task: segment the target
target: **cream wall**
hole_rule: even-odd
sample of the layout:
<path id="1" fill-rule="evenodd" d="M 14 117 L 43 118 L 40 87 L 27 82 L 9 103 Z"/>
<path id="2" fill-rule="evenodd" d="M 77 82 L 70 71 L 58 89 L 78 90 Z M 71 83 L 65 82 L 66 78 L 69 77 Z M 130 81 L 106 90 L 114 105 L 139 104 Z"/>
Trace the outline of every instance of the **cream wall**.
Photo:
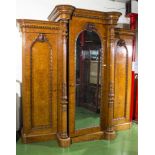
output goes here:
<path id="1" fill-rule="evenodd" d="M 122 13 L 123 14 L 120 19 L 119 22 L 120 23 L 129 23 L 129 21 L 128 19 L 124 17 L 125 11 L 125 3 L 111 1 L 109 0 L 16 0 L 17 2 L 17 15 L 16 13 L 17 18 L 37 19 L 42 20 L 47 20 L 47 17 L 56 5 L 63 4 L 69 4 L 79 8 L 90 9 L 101 11 L 118 11 Z"/>

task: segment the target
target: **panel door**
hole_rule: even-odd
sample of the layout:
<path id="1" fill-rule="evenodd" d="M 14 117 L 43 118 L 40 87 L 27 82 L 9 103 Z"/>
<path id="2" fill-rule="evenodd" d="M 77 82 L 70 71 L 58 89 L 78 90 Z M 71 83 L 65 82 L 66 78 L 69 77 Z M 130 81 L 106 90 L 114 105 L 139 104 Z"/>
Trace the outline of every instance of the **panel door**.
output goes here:
<path id="1" fill-rule="evenodd" d="M 118 39 L 117 41 L 116 39 L 115 54 L 115 98 L 113 118 L 114 118 L 113 123 L 115 125 L 121 124 L 124 123 L 129 122 L 129 112 L 130 108 L 131 82 L 131 62 L 132 44 L 132 40 L 128 39 Z"/>
<path id="2" fill-rule="evenodd" d="M 23 67 L 23 75 L 23 90 L 24 88 L 23 92 L 25 97 L 23 101 L 24 109 L 23 109 L 26 116 L 24 123 L 25 129 L 28 129 L 32 131 L 32 132 L 36 130 L 38 131 L 42 129 L 49 130 L 53 131 L 51 132 L 56 132 L 56 114 L 57 92 L 57 52 L 56 54 L 57 49 L 55 37 L 54 35 L 46 34 L 30 33 L 25 35 L 25 40 L 30 43 L 26 45 L 25 58 L 26 63 Z M 45 40 L 40 40 L 43 39 Z"/>
<path id="3" fill-rule="evenodd" d="M 22 74 L 22 82 L 23 90 L 22 88 L 23 100 L 23 137 L 25 138 L 25 142 L 38 141 L 56 138 L 58 117 L 57 116 L 58 103 L 61 99 L 61 79 L 59 75 L 58 71 L 61 66 L 57 63 L 57 59 L 61 59 L 62 50 L 63 46 L 62 41 L 62 29 L 61 31 L 62 26 L 58 23 L 47 22 L 35 21 L 29 21 L 25 20 L 22 32 L 23 43 Z"/>
<path id="4" fill-rule="evenodd" d="M 69 24 L 69 63 L 68 67 L 69 96 L 69 135 L 72 137 L 78 136 L 95 132 L 101 131 L 104 121 L 103 115 L 104 115 L 103 109 L 104 95 L 103 94 L 105 71 L 102 64 L 106 62 L 105 47 L 106 49 L 106 31 L 104 25 L 97 23 L 91 21 L 91 19 L 84 19 L 73 17 Z M 93 42 L 95 42 L 96 46 L 93 45 Z M 80 43 L 80 46 L 76 45 Z"/>

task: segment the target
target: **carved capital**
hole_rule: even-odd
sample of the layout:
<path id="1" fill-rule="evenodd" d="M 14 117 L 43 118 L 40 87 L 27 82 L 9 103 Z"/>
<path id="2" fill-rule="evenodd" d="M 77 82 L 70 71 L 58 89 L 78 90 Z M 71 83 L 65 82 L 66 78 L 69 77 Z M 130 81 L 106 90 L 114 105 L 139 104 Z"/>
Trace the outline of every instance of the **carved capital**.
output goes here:
<path id="1" fill-rule="evenodd" d="M 65 46 L 68 38 L 68 33 L 67 29 L 64 29 L 62 32 L 62 36 L 64 40 L 64 41 Z"/>
<path id="2" fill-rule="evenodd" d="M 65 20 L 61 21 L 60 22 L 62 26 L 62 36 L 66 38 L 67 38 L 68 34 L 68 20 L 64 21 Z"/>
<path id="3" fill-rule="evenodd" d="M 115 35 L 114 28 L 111 26 L 109 26 L 108 29 L 108 37 L 111 43 L 113 43 L 115 39 Z"/>

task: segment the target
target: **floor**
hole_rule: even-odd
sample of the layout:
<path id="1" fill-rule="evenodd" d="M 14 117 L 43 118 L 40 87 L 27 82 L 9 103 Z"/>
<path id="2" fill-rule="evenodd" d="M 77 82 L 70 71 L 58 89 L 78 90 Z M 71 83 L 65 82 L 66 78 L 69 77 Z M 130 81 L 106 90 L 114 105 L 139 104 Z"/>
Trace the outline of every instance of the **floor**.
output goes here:
<path id="1" fill-rule="evenodd" d="M 29 144 L 22 144 L 20 139 L 19 142 L 18 140 L 16 147 L 16 155 L 138 155 L 138 125 L 135 123 L 134 122 L 132 128 L 128 130 L 122 131 L 117 132 L 117 138 L 114 140 L 110 141 L 102 140 L 85 142 L 77 143 L 72 144 L 69 148 L 62 148 L 58 147 L 58 145 L 56 141 L 41 142 Z"/>
<path id="2" fill-rule="evenodd" d="M 98 113 L 96 113 L 85 108 L 77 106 L 76 109 L 75 123 L 75 127 L 76 129 L 87 128 L 97 126 L 101 125 L 100 124 L 100 114 Z"/>

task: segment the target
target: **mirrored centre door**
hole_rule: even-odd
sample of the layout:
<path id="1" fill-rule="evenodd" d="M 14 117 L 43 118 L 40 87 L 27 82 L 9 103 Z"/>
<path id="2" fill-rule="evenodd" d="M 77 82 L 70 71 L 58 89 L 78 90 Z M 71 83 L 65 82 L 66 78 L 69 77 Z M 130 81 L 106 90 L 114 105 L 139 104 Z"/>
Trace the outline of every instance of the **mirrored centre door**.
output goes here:
<path id="1" fill-rule="evenodd" d="M 105 60 L 104 55 L 104 27 L 99 24 L 81 22 L 78 26 L 74 27 L 74 19 L 70 23 L 69 51 L 69 63 L 68 74 L 69 89 L 68 93 L 69 97 L 69 135 L 72 137 L 78 136 L 95 132 L 101 131 L 101 127 L 103 123 L 103 107 L 102 102 L 104 97 L 102 92 L 104 85 L 104 71 L 103 64 Z"/>

